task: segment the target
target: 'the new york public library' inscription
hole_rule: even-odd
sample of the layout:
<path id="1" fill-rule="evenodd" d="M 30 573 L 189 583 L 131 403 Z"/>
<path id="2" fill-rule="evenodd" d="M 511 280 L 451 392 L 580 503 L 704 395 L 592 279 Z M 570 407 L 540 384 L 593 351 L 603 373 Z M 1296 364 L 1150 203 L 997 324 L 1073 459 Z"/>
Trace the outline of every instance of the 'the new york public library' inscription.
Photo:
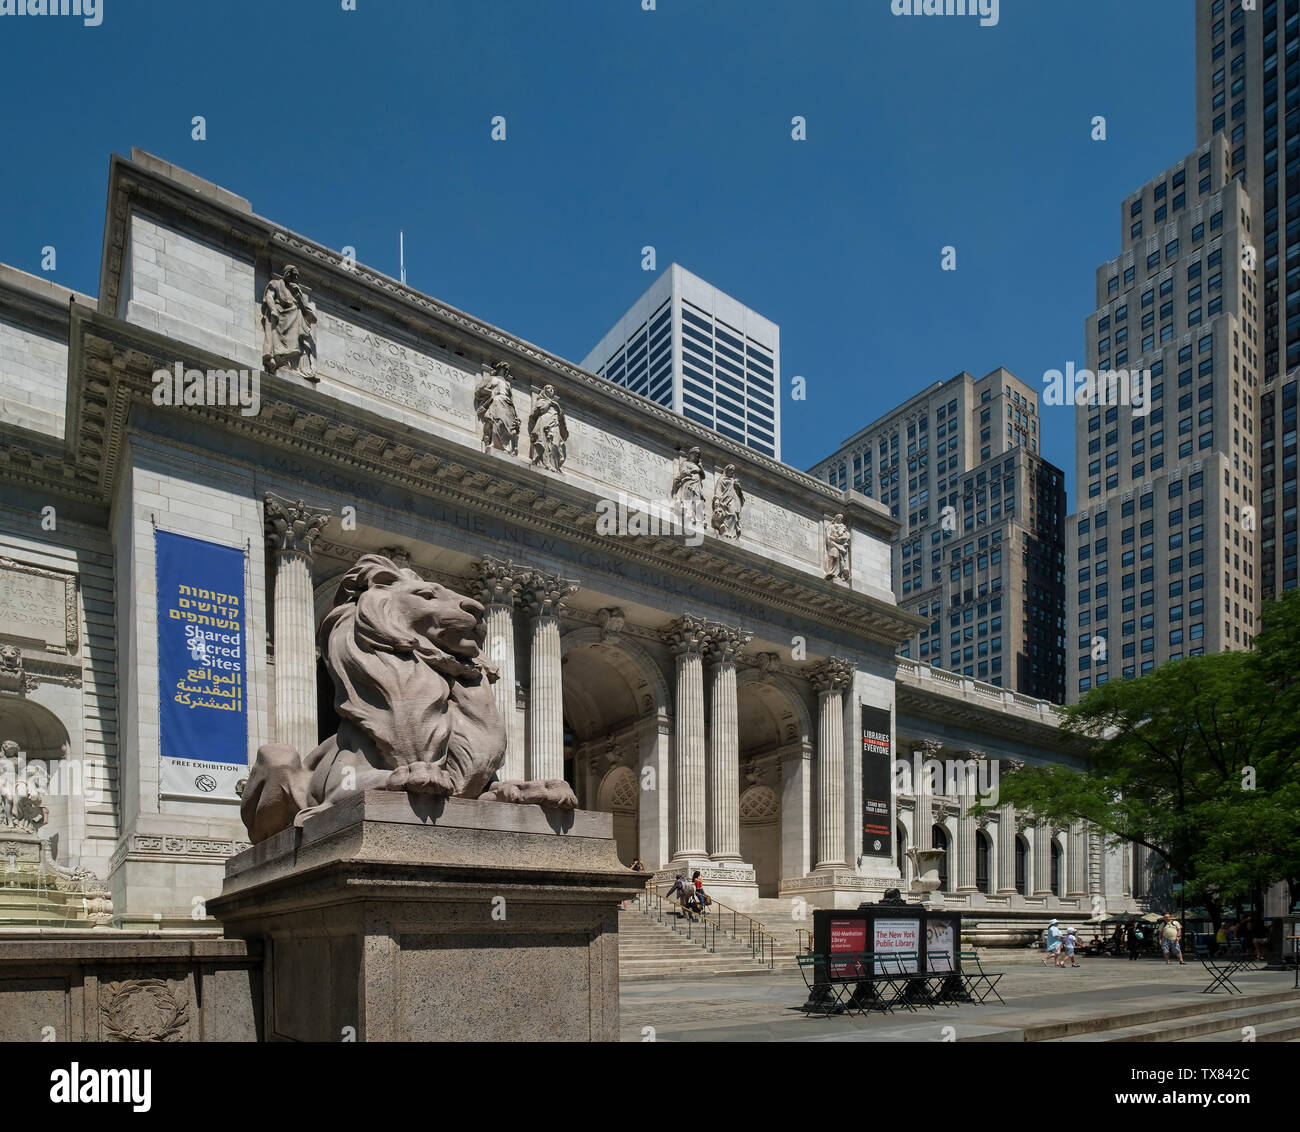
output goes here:
<path id="1" fill-rule="evenodd" d="M 375 332 L 322 312 L 317 329 L 318 347 L 317 369 L 321 374 L 417 412 L 471 428 L 473 420 L 473 375 Z"/>

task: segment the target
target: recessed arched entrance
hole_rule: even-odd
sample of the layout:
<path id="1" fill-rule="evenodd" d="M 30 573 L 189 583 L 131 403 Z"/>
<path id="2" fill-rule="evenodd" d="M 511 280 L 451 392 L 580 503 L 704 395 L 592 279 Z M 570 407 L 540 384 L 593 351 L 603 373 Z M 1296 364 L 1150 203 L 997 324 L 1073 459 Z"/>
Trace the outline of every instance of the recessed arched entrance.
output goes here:
<path id="1" fill-rule="evenodd" d="M 780 871 L 780 799 L 775 790 L 767 786 L 755 785 L 742 792 L 739 802 L 740 856 L 754 867 L 759 889 L 759 897 L 776 897 L 779 891 Z"/>
<path id="2" fill-rule="evenodd" d="M 737 715 L 740 771 L 740 847 L 742 858 L 753 866 L 760 897 L 777 897 L 782 879 L 802 877 L 811 871 L 811 850 L 815 836 L 811 804 L 813 748 L 809 713 L 797 690 L 780 676 L 763 677 L 752 668 L 737 675 Z"/>
<path id="3" fill-rule="evenodd" d="M 666 727 L 661 728 L 669 701 L 666 681 L 654 661 L 634 640 L 602 636 L 599 629 L 585 628 L 567 633 L 561 640 L 563 705 L 565 728 L 565 776 L 577 794 L 580 807 L 612 814 L 619 859 L 629 866 L 638 856 L 649 871 L 666 863 L 666 823 L 655 804 L 669 788 L 665 760 L 657 757 L 662 745 L 666 756 Z"/>
<path id="4" fill-rule="evenodd" d="M 611 814 L 613 818 L 613 830 L 619 858 L 622 863 L 630 866 L 639 855 L 638 840 L 638 782 L 636 774 L 628 766 L 616 766 L 603 777 L 598 792 L 597 810 Z"/>

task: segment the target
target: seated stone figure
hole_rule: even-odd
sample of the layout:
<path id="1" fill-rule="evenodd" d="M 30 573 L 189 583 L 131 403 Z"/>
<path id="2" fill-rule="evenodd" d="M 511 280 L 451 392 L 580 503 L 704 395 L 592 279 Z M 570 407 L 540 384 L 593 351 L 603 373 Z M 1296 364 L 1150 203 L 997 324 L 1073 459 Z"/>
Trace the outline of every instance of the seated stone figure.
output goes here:
<path id="1" fill-rule="evenodd" d="M 341 578 L 333 607 L 322 622 L 317 639 L 334 683 L 339 731 L 304 757 L 290 746 L 272 743 L 260 747 L 242 795 L 241 816 L 255 844 L 358 791 L 384 789 L 428 795 L 574 808 L 577 798 L 564 780 L 501 782 L 495 777 L 505 758 L 505 728 L 490 687 L 498 673 L 480 654 L 486 633 L 481 605 L 379 555 L 365 555 Z"/>

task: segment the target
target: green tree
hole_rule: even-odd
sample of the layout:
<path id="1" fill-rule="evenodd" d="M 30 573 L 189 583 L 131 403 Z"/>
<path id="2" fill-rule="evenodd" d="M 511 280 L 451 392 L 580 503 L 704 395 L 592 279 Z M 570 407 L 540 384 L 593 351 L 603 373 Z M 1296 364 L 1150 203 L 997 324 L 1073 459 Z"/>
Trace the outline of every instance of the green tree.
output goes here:
<path id="1" fill-rule="evenodd" d="M 1292 592 L 1280 601 L 1267 603 L 1254 651 L 1222 653 L 1170 662 L 1140 679 L 1108 681 L 1065 710 L 1062 727 L 1092 744 L 1085 768 L 1034 765 L 1003 778 L 998 801 L 1011 803 L 1037 821 L 1062 824 L 1085 819 L 1114 841 L 1146 846 L 1183 882 L 1184 898 L 1204 903 L 1217 925 L 1226 903 L 1248 897 L 1258 905 L 1265 887 L 1286 879 L 1294 896 L 1300 869 L 1300 593 Z"/>

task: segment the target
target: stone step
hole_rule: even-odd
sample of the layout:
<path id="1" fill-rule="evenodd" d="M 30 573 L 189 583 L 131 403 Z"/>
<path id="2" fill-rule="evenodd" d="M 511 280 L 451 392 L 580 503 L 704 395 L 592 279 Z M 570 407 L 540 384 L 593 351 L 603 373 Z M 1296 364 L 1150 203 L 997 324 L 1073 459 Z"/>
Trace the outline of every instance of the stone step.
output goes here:
<path id="1" fill-rule="evenodd" d="M 1278 1004 L 1295 1009 L 1300 1008 L 1300 992 L 1288 990 L 1249 996 L 1249 1002 L 1235 996 L 1231 1000 L 1203 998 L 1195 1002 L 1155 1007 L 1123 1014 L 1074 1020 L 1066 1022 L 1027 1027 L 1024 1032 L 1024 1041 L 1118 1041 L 1121 1030 L 1136 1034 L 1148 1028 L 1153 1030 L 1163 1024 L 1166 1032 L 1173 1031 L 1183 1022 L 1193 1025 L 1208 1021 L 1216 1022 L 1207 1032 L 1225 1028 L 1235 1023 L 1234 1012 L 1245 1010 L 1261 1013 L 1270 1007 Z M 1173 1036 L 1149 1038 L 1139 1037 L 1127 1040 L 1173 1040 Z"/>
<path id="2" fill-rule="evenodd" d="M 1204 1015 L 1124 1027 L 1061 1039 L 1066 1042 L 1162 1042 L 1198 1039 L 1205 1035 L 1226 1033 L 1230 1036 L 1218 1039 L 1242 1041 L 1241 1028 L 1250 1025 L 1258 1027 L 1274 1024 L 1288 1025 L 1300 1033 L 1300 1003 L 1284 1003 L 1245 1005 L 1238 1008 L 1215 1010 Z"/>
<path id="3" fill-rule="evenodd" d="M 693 938 L 686 937 L 683 923 L 661 923 L 646 916 L 637 908 L 619 909 L 619 979 L 627 981 L 648 981 L 700 976 L 705 977 L 763 974 L 770 972 L 768 966 L 755 959 L 747 942 L 735 941 L 723 931 L 701 931 L 699 926 L 693 926 Z"/>
<path id="4" fill-rule="evenodd" d="M 1287 1018 L 1283 1018 L 1261 1023 L 1247 1022 L 1242 1025 L 1251 1025 L 1255 1027 L 1254 1041 L 1271 1043 L 1294 1042 L 1300 1041 L 1300 1013 Z M 1192 1041 L 1221 1043 L 1234 1042 L 1241 1043 L 1243 1039 L 1240 1026 L 1194 1038 L 1180 1038 L 1175 1041 Z"/>

